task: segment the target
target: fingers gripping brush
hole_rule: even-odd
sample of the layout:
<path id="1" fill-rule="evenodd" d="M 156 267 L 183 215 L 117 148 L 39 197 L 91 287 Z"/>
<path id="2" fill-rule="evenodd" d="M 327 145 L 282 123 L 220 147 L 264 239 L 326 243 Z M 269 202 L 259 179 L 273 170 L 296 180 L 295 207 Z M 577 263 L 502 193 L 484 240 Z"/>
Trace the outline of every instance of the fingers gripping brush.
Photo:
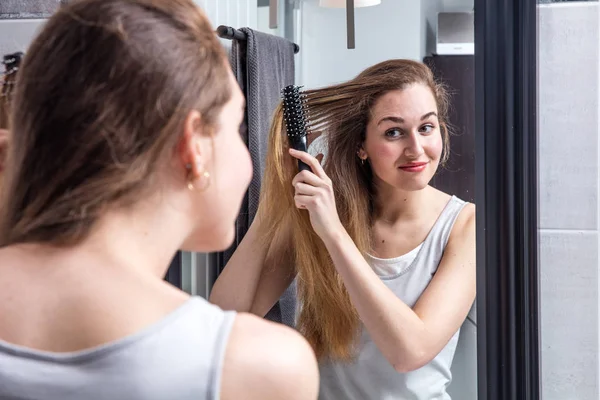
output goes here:
<path id="1" fill-rule="evenodd" d="M 299 86 L 289 85 L 282 89 L 283 107 L 283 116 L 285 123 L 290 147 L 296 150 L 307 152 L 307 121 L 305 104 L 304 99 Z M 298 160 L 299 171 L 307 170 L 311 171 L 310 167 L 302 161 Z"/>

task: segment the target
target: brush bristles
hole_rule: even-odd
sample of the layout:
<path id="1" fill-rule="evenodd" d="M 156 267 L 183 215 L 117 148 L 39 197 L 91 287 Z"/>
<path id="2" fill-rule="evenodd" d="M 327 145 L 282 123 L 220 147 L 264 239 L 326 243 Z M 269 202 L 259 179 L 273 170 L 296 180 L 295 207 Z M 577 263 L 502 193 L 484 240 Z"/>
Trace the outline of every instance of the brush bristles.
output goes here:
<path id="1" fill-rule="evenodd" d="M 300 136 L 305 136 L 308 134 L 307 125 L 308 123 L 306 110 L 304 96 L 300 90 L 300 86 L 289 85 L 282 89 L 283 107 L 283 118 L 285 122 L 287 135 L 293 137 Z"/>

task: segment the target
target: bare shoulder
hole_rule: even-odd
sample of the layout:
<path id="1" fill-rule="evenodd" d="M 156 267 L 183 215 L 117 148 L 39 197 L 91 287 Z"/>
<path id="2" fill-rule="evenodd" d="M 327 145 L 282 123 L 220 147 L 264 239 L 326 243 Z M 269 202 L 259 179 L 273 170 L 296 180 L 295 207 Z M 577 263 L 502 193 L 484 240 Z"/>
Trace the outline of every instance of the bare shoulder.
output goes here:
<path id="1" fill-rule="evenodd" d="M 458 241 L 462 242 L 465 241 L 475 241 L 476 217 L 476 211 L 475 204 L 471 203 L 467 203 L 458 216 L 455 223 L 450 236 L 450 240 L 455 242 Z"/>
<path id="2" fill-rule="evenodd" d="M 467 203 L 462 210 L 459 215 L 456 222 L 460 226 L 464 227 L 470 225 L 474 225 L 475 221 L 476 212 L 476 208 L 475 204 L 471 203 Z"/>
<path id="3" fill-rule="evenodd" d="M 317 399 L 319 379 L 317 363 L 314 353 L 305 339 L 296 331 L 283 325 L 270 322 L 250 314 L 240 313 L 236 317 L 226 349 L 221 386 L 221 399 L 226 400 L 238 399 L 257 400 L 285 399 L 290 400 Z"/>
<path id="4" fill-rule="evenodd" d="M 476 211 L 475 204 L 467 202 L 459 214 L 452 228 L 450 238 L 451 242 L 455 238 L 461 237 L 466 238 L 475 234 Z M 440 212 L 448 203 L 451 199 L 452 195 L 434 188 L 430 187 L 433 193 L 433 197 L 438 205 Z"/>

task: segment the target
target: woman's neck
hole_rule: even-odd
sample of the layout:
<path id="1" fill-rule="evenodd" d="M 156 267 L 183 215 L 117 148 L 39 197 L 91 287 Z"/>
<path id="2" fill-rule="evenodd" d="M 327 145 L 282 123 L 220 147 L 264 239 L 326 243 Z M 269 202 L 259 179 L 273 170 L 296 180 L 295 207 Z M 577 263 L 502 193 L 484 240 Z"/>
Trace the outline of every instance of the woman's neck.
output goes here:
<path id="1" fill-rule="evenodd" d="M 82 250 L 95 254 L 100 258 L 105 257 L 112 259 L 114 264 L 123 268 L 140 270 L 140 272 L 147 272 L 162 278 L 165 274 L 174 255 L 181 246 L 187 232 L 181 232 L 189 222 L 184 216 L 168 207 L 156 208 L 151 212 L 144 212 L 144 207 L 139 211 L 127 213 L 118 212 L 105 216 L 88 240 L 81 245 Z"/>
<path id="2" fill-rule="evenodd" d="M 109 212 L 100 218 L 87 238 L 80 243 L 68 249 L 36 244 L 16 245 L 26 253 L 52 260 L 54 265 L 63 265 L 70 270 L 74 270 L 69 266 L 80 265 L 83 259 L 88 273 L 95 268 L 102 268 L 107 274 L 112 270 L 116 274 L 128 271 L 140 277 L 164 277 L 173 256 L 180 247 L 187 234 L 186 227 L 190 229 L 189 219 L 176 207 L 156 201 L 146 201 L 129 210 L 117 210 Z"/>
<path id="3" fill-rule="evenodd" d="M 389 224 L 394 224 L 401 220 L 413 219 L 423 214 L 423 205 L 429 203 L 434 189 L 427 185 L 423 190 L 413 191 L 405 191 L 386 185 L 378 189 L 375 204 L 376 204 L 375 213 L 375 220 L 379 220 Z"/>

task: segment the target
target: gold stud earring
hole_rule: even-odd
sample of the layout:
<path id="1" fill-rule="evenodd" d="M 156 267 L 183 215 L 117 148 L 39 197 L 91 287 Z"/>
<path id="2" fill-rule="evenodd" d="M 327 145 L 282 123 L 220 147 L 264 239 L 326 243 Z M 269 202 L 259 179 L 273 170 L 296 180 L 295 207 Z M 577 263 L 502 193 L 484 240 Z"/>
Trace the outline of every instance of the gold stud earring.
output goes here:
<path id="1" fill-rule="evenodd" d="M 203 184 L 198 188 L 201 192 L 207 189 L 210 185 L 210 173 L 204 169 L 201 163 L 196 163 L 197 167 L 201 172 L 196 176 L 194 176 L 193 171 L 190 164 L 186 164 L 186 168 L 188 171 L 188 181 L 187 186 L 189 190 L 195 190 L 196 188 L 194 182 L 198 180 L 204 180 L 204 184 Z"/>
<path id="2" fill-rule="evenodd" d="M 194 190 L 193 178 L 192 173 L 193 175 L 192 169 L 192 165 L 191 163 L 187 163 L 185 167 L 187 171 L 187 186 L 189 190 Z"/>
<path id="3" fill-rule="evenodd" d="M 361 150 L 360 150 L 356 153 L 361 163 L 361 165 L 365 165 L 364 164 L 366 157 L 364 159 L 361 155 Z"/>
<path id="4" fill-rule="evenodd" d="M 209 172 L 205 170 L 201 173 L 200 177 L 204 182 L 199 189 L 199 191 L 203 192 L 204 191 L 210 186 L 210 180 L 211 176 Z"/>

